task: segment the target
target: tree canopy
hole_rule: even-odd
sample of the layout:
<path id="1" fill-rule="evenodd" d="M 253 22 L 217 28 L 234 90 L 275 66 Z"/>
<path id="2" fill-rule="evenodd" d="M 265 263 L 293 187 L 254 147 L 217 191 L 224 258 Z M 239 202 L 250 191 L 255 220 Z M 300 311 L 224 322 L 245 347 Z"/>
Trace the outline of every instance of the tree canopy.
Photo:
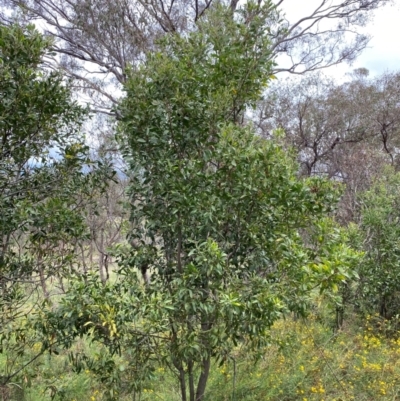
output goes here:
<path id="1" fill-rule="evenodd" d="M 4 11 L 2 15 L 3 21 L 10 22 L 10 8 L 23 20 L 44 22 L 46 33 L 56 39 L 52 48 L 59 57 L 53 57 L 50 64 L 62 69 L 70 76 L 79 79 L 78 87 L 82 87 L 96 110 L 108 113 L 119 100 L 119 91 L 115 91 L 115 86 L 122 85 L 126 82 L 127 70 L 133 66 L 138 66 L 147 55 L 157 49 L 157 39 L 171 33 L 183 34 L 197 29 L 197 25 L 217 1 L 211 0 L 202 1 L 196 0 L 185 1 L 155 0 L 148 1 L 138 0 L 118 0 L 111 2 L 104 0 L 45 0 L 3 0 Z M 279 65 L 274 66 L 274 73 L 285 71 L 296 74 L 313 71 L 340 63 L 353 61 L 368 44 L 370 37 L 361 30 L 371 19 L 375 10 L 389 3 L 391 0 L 319 0 L 309 12 L 301 15 L 290 21 L 282 11 L 288 0 L 268 0 L 264 3 L 270 5 L 270 11 L 266 27 L 270 41 L 271 59 L 281 56 Z M 235 0 L 221 2 L 234 11 L 241 8 L 241 3 Z"/>
<path id="2" fill-rule="evenodd" d="M 161 50 L 150 55 L 140 69 L 131 73 L 126 86 L 126 96 L 119 106 L 120 119 L 118 136 L 122 151 L 130 170 L 130 206 L 132 227 L 128 237 L 133 246 L 118 251 L 120 279 L 103 287 L 80 282 L 71 288 L 58 309 L 49 314 L 49 329 L 64 336 L 90 334 L 94 340 L 106 344 L 111 353 L 123 349 L 132 356 L 133 364 L 128 367 L 134 379 L 131 384 L 137 391 L 156 360 L 177 375 L 182 400 L 197 401 L 203 399 L 212 362 L 228 359 L 235 345 L 242 342 L 252 349 L 267 343 L 269 327 L 288 310 L 304 315 L 313 291 L 336 290 L 339 284 L 351 276 L 350 267 L 357 255 L 341 241 L 341 234 L 322 218 L 334 209 L 338 194 L 332 184 L 318 178 L 298 181 L 295 163 L 279 146 L 256 135 L 252 126 L 243 125 L 243 118 L 246 108 L 252 106 L 272 78 L 271 45 L 265 26 L 273 6 L 250 2 L 233 17 L 231 9 L 221 5 L 213 7 L 199 23 L 198 30 L 187 35 L 169 34 L 159 45 Z M 110 397 L 118 398 L 120 384 L 110 384 Z"/>

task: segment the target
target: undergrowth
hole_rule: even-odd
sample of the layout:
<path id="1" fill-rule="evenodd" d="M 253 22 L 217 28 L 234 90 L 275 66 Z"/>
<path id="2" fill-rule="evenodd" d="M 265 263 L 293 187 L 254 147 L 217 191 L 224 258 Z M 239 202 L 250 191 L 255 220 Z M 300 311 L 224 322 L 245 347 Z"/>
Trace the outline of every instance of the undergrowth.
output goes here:
<path id="1" fill-rule="evenodd" d="M 368 316 L 363 325 L 353 322 L 344 326 L 340 331 L 334 332 L 314 316 L 304 320 L 288 319 L 277 322 L 272 329 L 270 345 L 263 349 L 257 358 L 239 345 L 228 361 L 222 365 L 214 364 L 208 387 L 205 401 L 355 401 L 394 400 L 400 399 L 400 338 L 394 335 L 388 337 L 377 316 Z M 21 401 L 57 400 L 62 401 L 104 401 L 105 385 L 89 370 L 83 370 L 78 373 L 71 368 L 67 351 L 59 355 L 44 356 L 32 365 L 23 375 L 20 383 L 14 383 L 11 389 L 11 399 Z M 180 400 L 179 391 L 170 373 L 161 368 L 155 368 L 152 379 L 146 382 L 141 394 L 126 393 L 120 397 L 121 401 L 134 400 L 138 401 L 153 400 L 176 401 Z M 87 340 L 79 342 L 76 346 L 93 356 L 99 351 L 99 347 L 91 346 Z M 0 361 L 3 366 L 7 359 L 3 356 Z"/>

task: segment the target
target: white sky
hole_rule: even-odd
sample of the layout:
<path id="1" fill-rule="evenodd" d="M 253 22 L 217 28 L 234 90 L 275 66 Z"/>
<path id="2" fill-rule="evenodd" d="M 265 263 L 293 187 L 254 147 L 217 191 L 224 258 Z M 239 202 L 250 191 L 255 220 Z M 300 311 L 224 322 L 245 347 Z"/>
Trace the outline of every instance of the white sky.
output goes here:
<path id="1" fill-rule="evenodd" d="M 400 0 L 394 0 L 394 5 L 389 5 L 381 8 L 376 11 L 374 20 L 365 28 L 365 32 L 373 36 L 367 48 L 352 65 L 344 64 L 332 67 L 324 71 L 325 73 L 333 76 L 339 79 L 343 78 L 346 73 L 351 71 L 356 68 L 364 67 L 369 70 L 371 76 L 378 75 L 388 71 L 400 70 Z M 285 0 L 283 8 L 289 20 L 293 20 L 297 17 L 306 15 L 305 11 L 320 3 L 320 0 Z"/>

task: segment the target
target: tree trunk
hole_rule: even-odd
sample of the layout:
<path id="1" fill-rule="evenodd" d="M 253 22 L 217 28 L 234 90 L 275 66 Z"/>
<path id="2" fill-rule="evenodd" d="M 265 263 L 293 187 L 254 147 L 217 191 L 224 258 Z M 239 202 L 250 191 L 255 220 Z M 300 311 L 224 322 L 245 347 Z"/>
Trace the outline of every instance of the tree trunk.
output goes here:
<path id="1" fill-rule="evenodd" d="M 46 280 L 43 268 L 40 266 L 38 270 L 39 270 L 39 273 L 41 285 L 45 299 L 49 299 L 49 294 L 47 288 Z"/>
<path id="2" fill-rule="evenodd" d="M 207 382 L 209 376 L 211 361 L 210 357 L 206 357 L 208 358 L 203 359 L 202 366 L 202 371 L 200 375 L 197 387 L 196 396 L 195 401 L 199 401 L 203 399 Z"/>
<path id="3" fill-rule="evenodd" d="M 173 358 L 172 361 L 173 364 L 178 371 L 179 373 L 179 379 L 181 394 L 181 401 L 187 401 L 186 385 L 186 381 L 185 374 L 184 366 L 181 360 Z M 176 335 L 174 332 L 173 336 L 176 341 Z"/>
<path id="4" fill-rule="evenodd" d="M 86 275 L 88 272 L 88 270 L 86 262 L 85 254 L 84 250 L 84 246 L 81 244 L 78 245 L 81 251 L 82 260 L 83 272 Z"/>
<path id="5" fill-rule="evenodd" d="M 194 382 L 193 365 L 194 365 L 193 361 L 190 360 L 187 365 L 188 365 L 189 383 L 189 389 L 190 397 L 190 401 L 195 401 L 195 389 Z"/>
<path id="6" fill-rule="evenodd" d="M 47 285 L 46 281 L 45 274 L 42 264 L 42 257 L 40 253 L 39 252 L 38 259 L 38 269 L 40 280 L 41 285 L 45 299 L 49 299 L 49 294 L 47 289 Z"/>
<path id="7" fill-rule="evenodd" d="M 104 234 L 103 230 L 101 230 L 100 239 L 100 244 L 98 248 L 99 252 L 99 273 L 101 281 L 104 285 L 106 282 L 106 278 L 104 272 L 104 257 L 103 252 L 104 238 Z"/>
<path id="8" fill-rule="evenodd" d="M 343 324 L 344 316 L 344 308 L 343 306 L 340 306 L 336 307 L 336 325 L 335 330 L 338 331 L 342 328 Z"/>
<path id="9" fill-rule="evenodd" d="M 187 401 L 186 386 L 185 378 L 185 374 L 183 366 L 180 366 L 179 371 L 179 377 L 181 393 L 181 400 L 183 401 Z"/>
<path id="10" fill-rule="evenodd" d="M 94 247 L 94 243 L 93 245 L 94 240 L 92 237 L 90 240 L 90 241 L 89 258 L 90 256 L 90 265 L 93 266 L 93 259 Z"/>

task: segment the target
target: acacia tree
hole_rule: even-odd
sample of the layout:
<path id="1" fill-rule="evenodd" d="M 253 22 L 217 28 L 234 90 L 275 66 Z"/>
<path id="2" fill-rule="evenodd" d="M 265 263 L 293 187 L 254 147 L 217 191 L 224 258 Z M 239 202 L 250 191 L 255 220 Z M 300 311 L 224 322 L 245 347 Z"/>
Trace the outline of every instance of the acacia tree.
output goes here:
<path id="1" fill-rule="evenodd" d="M 116 84 L 125 84 L 127 76 L 127 68 L 140 64 L 148 52 L 154 51 L 156 39 L 165 34 L 191 31 L 206 14 L 215 0 L 116 0 L 111 2 L 107 0 L 2 0 L 1 4 L 16 11 L 24 18 L 31 21 L 39 20 L 45 22 L 46 32 L 56 39 L 53 49 L 60 57 L 51 61 L 61 67 L 71 76 L 79 79 L 79 84 L 92 99 L 98 110 L 109 112 L 110 106 L 118 102 L 118 93 L 114 89 Z M 374 10 L 390 2 L 390 0 L 319 0 L 309 14 L 299 15 L 298 19 L 290 21 L 277 12 L 286 6 L 286 0 L 275 0 L 273 4 L 275 11 L 270 13 L 266 26 L 270 39 L 270 55 L 271 59 L 284 54 L 288 63 L 274 67 L 274 72 L 286 71 L 297 74 L 327 67 L 341 62 L 354 60 L 367 45 L 370 37 L 359 32 L 358 28 L 365 26 L 370 19 Z M 234 11 L 241 4 L 236 0 L 225 0 L 224 3 Z M 9 21 L 9 12 L 3 14 L 3 20 Z M 329 26 L 323 23 L 329 20 Z"/>
<path id="2" fill-rule="evenodd" d="M 140 69 L 132 74 L 126 86 L 126 96 L 120 106 L 119 142 L 131 172 L 130 204 L 133 227 L 129 237 L 137 246 L 119 254 L 121 280 L 101 286 L 97 281 L 75 283 L 58 309 L 49 313 L 45 328 L 59 337 L 86 333 L 107 345 L 111 351 L 129 355 L 130 362 L 120 370 L 130 371 L 131 383 L 139 391 L 142 380 L 155 360 L 171 370 L 177 376 L 183 401 L 203 400 L 212 361 L 227 359 L 233 347 L 240 342 L 255 348 L 265 343 L 270 326 L 286 311 L 304 312 L 314 289 L 333 288 L 349 275 L 347 268 L 354 255 L 330 230 L 319 236 L 319 219 L 333 209 L 337 195 L 329 183 L 317 178 L 304 181 L 296 179 L 296 166 L 279 146 L 255 135 L 251 126 L 243 126 L 241 122 L 246 108 L 253 105 L 271 78 L 272 70 L 270 43 L 266 28 L 275 5 L 250 2 L 232 18 L 231 9 L 216 5 L 199 23 L 197 31 L 188 35 L 169 34 L 160 45 L 162 51 L 150 55 Z M 97 361 L 86 359 L 88 366 L 108 379 L 110 397 L 116 399 L 121 389 L 112 362 L 99 366 Z M 138 271 L 151 274 L 148 282 L 143 284 Z M 302 230 L 311 232 L 307 241 L 303 241 Z"/>

